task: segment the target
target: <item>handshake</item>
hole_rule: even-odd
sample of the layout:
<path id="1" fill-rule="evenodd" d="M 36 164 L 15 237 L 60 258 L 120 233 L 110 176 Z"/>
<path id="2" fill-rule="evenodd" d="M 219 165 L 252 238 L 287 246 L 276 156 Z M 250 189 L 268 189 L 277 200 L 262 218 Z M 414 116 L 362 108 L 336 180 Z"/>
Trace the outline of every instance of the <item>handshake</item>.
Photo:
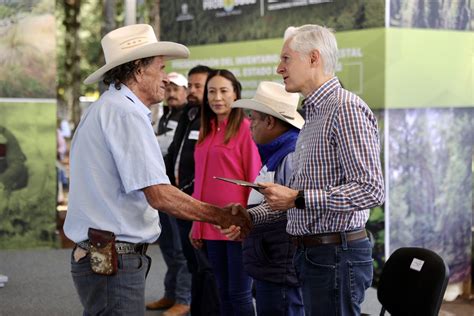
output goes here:
<path id="1" fill-rule="evenodd" d="M 223 233 L 227 236 L 227 235 L 224 231 L 230 230 L 235 231 L 239 231 L 239 235 L 243 238 L 247 237 L 251 230 L 253 225 L 249 214 L 246 209 L 239 204 L 230 204 L 223 208 L 225 213 L 224 220 L 216 226 Z"/>
<path id="2" fill-rule="evenodd" d="M 249 214 L 246 209 L 239 204 L 230 204 L 225 207 L 221 208 L 219 214 L 216 219 L 214 223 L 214 227 L 215 227 L 230 240 L 234 240 L 240 238 L 244 238 L 248 236 L 253 226 L 252 221 Z M 198 249 L 202 247 L 202 240 L 198 239 L 194 239 L 192 236 L 192 229 L 189 235 L 189 237 L 191 244 Z"/>

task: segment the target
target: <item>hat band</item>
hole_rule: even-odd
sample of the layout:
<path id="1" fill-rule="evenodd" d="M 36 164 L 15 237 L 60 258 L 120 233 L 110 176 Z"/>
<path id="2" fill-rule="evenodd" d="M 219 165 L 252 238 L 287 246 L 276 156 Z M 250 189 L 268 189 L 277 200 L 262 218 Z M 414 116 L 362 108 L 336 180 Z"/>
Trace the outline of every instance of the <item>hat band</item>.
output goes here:
<path id="1" fill-rule="evenodd" d="M 120 48 L 123 49 L 127 49 L 143 45 L 148 43 L 148 38 L 144 36 L 140 36 L 142 37 L 136 37 L 129 39 L 126 41 L 119 44 Z"/>

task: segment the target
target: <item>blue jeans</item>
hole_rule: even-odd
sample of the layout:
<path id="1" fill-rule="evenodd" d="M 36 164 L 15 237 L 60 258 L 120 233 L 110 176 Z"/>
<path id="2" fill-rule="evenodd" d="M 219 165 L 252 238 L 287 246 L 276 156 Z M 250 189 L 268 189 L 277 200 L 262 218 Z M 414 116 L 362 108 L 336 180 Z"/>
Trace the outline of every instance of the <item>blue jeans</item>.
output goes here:
<path id="1" fill-rule="evenodd" d="M 182 304 L 189 305 L 191 300 L 191 274 L 188 269 L 187 261 L 183 253 L 179 229 L 175 218 L 160 211 L 160 222 L 162 226 L 162 232 L 159 239 L 159 245 L 165 262 L 167 266 L 167 271 L 165 275 L 164 284 L 165 290 L 164 297 L 175 300 L 177 303 Z"/>
<path id="2" fill-rule="evenodd" d="M 252 300 L 251 287 L 252 280 L 245 272 L 243 268 L 242 253 L 242 246 L 241 242 L 229 241 L 225 241 L 205 240 L 209 259 L 216 277 L 222 305 L 221 311 L 221 315 L 226 316 L 234 315 L 237 316 L 253 316 L 255 313 Z"/>
<path id="3" fill-rule="evenodd" d="M 75 287 L 84 310 L 83 316 L 96 315 L 136 315 L 140 316 L 145 314 L 145 279 L 151 263 L 151 259 L 145 255 L 135 254 L 118 255 L 118 270 L 117 274 L 110 276 L 99 275 L 92 272 L 90 265 L 90 256 L 88 255 L 76 262 L 71 254 L 71 272 Z"/>
<path id="4" fill-rule="evenodd" d="M 360 315 L 361 311 L 360 307 L 364 299 L 365 291 L 372 283 L 373 269 L 371 244 L 368 238 L 349 242 L 345 241 L 345 234 L 342 232 L 343 245 L 325 245 L 308 248 L 299 247 L 295 255 L 295 265 L 301 283 L 306 316 L 313 316 L 317 315 L 326 316 L 337 315 L 335 316 Z"/>
<path id="5" fill-rule="evenodd" d="M 304 316 L 304 309 L 301 287 L 292 287 L 285 285 L 264 281 L 254 280 L 256 292 L 256 300 L 257 316 Z"/>

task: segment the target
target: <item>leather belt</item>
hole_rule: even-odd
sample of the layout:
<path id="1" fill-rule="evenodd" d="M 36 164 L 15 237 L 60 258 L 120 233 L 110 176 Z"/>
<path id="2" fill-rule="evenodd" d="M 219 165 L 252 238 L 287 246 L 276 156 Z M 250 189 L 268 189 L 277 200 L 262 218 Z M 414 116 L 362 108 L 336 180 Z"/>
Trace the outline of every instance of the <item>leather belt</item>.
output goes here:
<path id="1" fill-rule="evenodd" d="M 148 247 L 148 243 L 139 243 L 135 244 L 126 242 L 121 242 L 117 241 L 116 243 L 115 241 L 115 247 L 118 255 L 119 254 L 138 254 L 145 255 Z M 78 241 L 77 246 L 87 251 L 89 251 L 90 245 L 89 241 L 87 240 L 85 241 L 79 242 Z"/>
<path id="2" fill-rule="evenodd" d="M 341 232 L 337 232 L 333 233 L 325 233 L 313 235 L 295 236 L 291 236 L 293 244 L 297 247 L 302 247 L 306 248 L 315 247 L 323 245 L 334 244 L 342 244 Z M 360 229 L 362 230 L 351 231 L 345 232 L 347 241 L 355 241 L 363 239 L 367 237 L 366 229 Z"/>

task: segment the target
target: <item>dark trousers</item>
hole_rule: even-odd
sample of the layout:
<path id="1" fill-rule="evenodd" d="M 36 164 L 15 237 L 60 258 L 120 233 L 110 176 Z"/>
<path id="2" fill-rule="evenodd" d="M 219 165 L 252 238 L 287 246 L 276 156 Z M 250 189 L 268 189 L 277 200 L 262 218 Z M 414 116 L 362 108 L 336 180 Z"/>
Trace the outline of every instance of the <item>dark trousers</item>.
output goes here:
<path id="1" fill-rule="evenodd" d="M 252 280 L 243 269 L 242 252 L 242 246 L 241 242 L 229 241 L 224 241 L 206 240 L 205 243 L 207 248 L 209 260 L 213 268 L 216 277 L 222 304 L 221 315 L 226 316 L 234 315 L 237 316 L 251 316 L 255 315 L 251 292 L 251 288 Z"/>
<path id="2" fill-rule="evenodd" d="M 165 290 L 164 297 L 177 301 L 176 303 L 188 305 L 190 304 L 191 296 L 191 275 L 188 269 L 187 261 L 183 253 L 180 235 L 176 220 L 173 216 L 160 212 L 160 220 L 162 227 L 162 231 L 159 240 L 159 245 L 165 262 L 167 266 L 164 282 Z"/>
<path id="3" fill-rule="evenodd" d="M 254 279 L 256 292 L 256 300 L 257 316 L 304 316 L 304 309 L 301 287 L 293 287 L 282 284 L 279 284 L 265 281 L 255 280 Z"/>
<path id="4" fill-rule="evenodd" d="M 189 270 L 192 274 L 191 299 L 191 314 L 194 316 L 216 316 L 220 315 L 220 300 L 218 291 L 216 278 L 207 257 L 205 248 L 200 250 L 193 249 L 188 236 L 192 226 L 192 222 L 184 220 L 176 219 L 180 234 L 183 253 L 186 258 Z"/>

